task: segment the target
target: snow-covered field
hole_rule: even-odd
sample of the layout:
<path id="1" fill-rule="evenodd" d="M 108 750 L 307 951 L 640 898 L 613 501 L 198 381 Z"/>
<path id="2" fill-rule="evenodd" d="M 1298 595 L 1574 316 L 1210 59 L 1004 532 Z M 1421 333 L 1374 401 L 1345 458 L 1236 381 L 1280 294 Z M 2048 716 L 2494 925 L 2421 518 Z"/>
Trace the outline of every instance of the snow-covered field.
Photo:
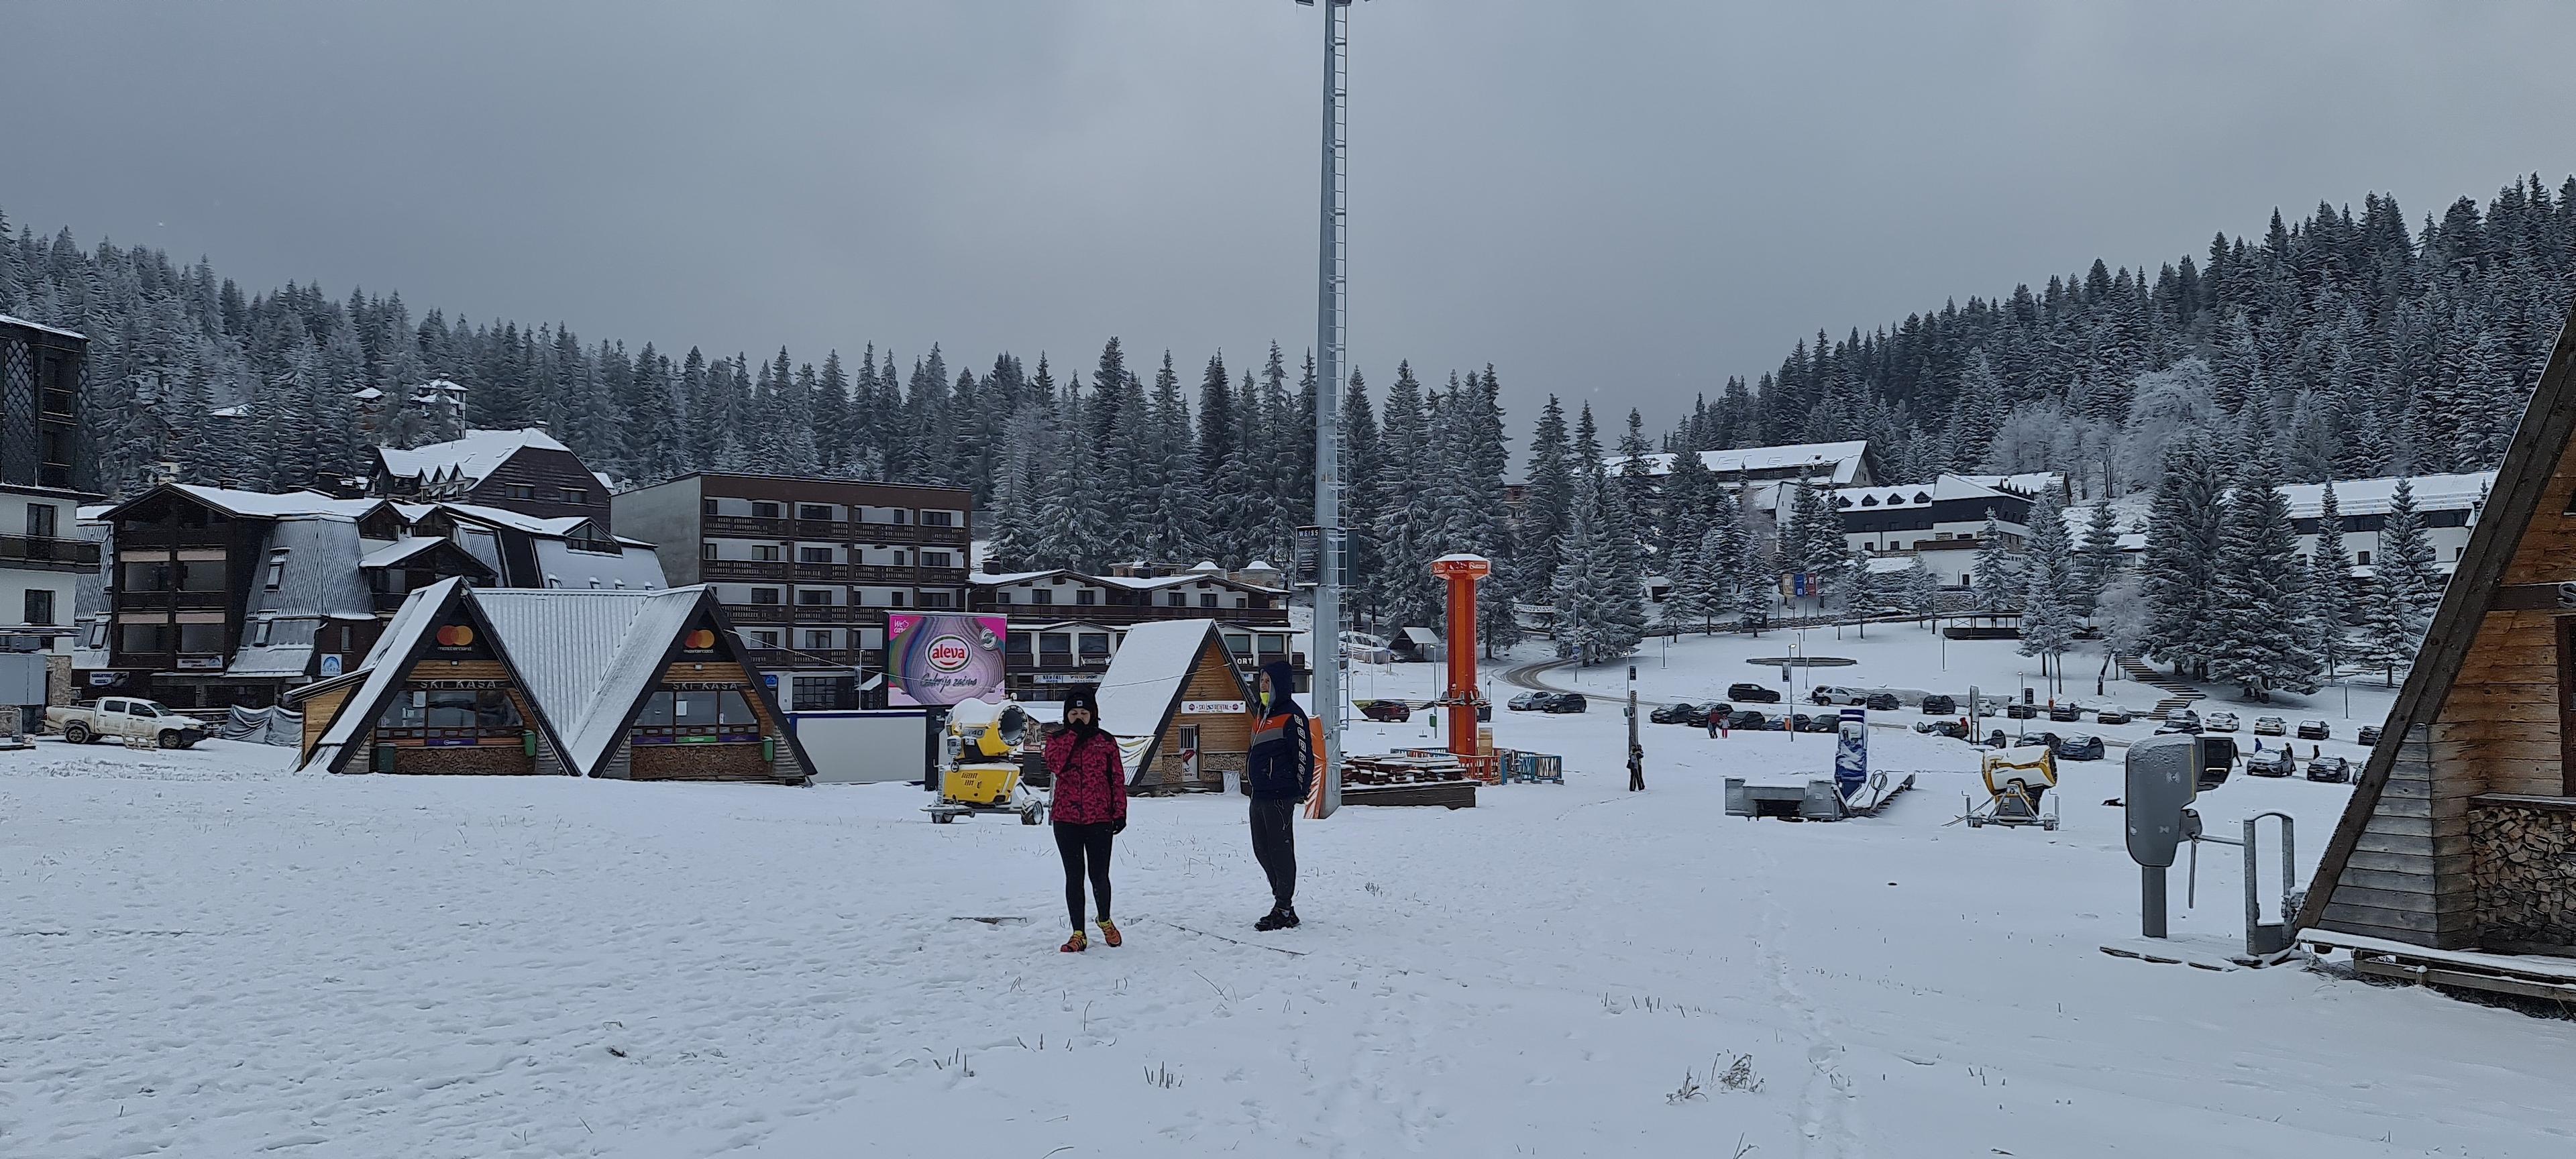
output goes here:
<path id="1" fill-rule="evenodd" d="M 1580 1155 L 1917 1156 L 2264 1155 L 2562 1157 L 2576 1152 L 2564 1106 L 2576 1025 L 2293 969 L 2219 973 L 2106 957 L 2098 946 L 2136 934 L 2136 871 L 2120 851 L 2117 760 L 2070 767 L 2062 832 L 1975 830 L 1948 824 L 1972 778 L 1965 745 L 1886 730 L 1873 736 L 1875 766 L 1922 771 L 1923 785 L 1876 820 L 1810 826 L 1723 817 L 1720 778 L 1825 769 L 1827 738 L 1651 731 L 1648 793 L 1623 792 L 1619 716 L 1605 704 L 1580 717 L 1496 713 L 1502 743 L 1568 754 L 1569 784 L 1489 789 L 1471 812 L 1354 809 L 1300 829 L 1303 930 L 1259 936 L 1248 925 L 1266 904 L 1234 800 L 1141 800 L 1117 854 L 1124 948 L 1063 956 L 1058 866 L 1046 831 L 991 818 L 932 827 L 920 791 L 287 774 L 282 751 L 216 742 L 185 754 L 44 746 L 0 763 L 0 1156 L 827 1156 Z M 2214 830 L 2262 808 L 2292 811 L 2312 862 L 2348 790 L 2242 779 L 2202 799 Z M 2214 855 L 2176 935 L 2224 941 L 2239 930 L 2237 862 Z M 1422 739 L 1419 724 L 1356 729 L 1354 750 Z M 1757 1090 L 1709 1085 L 1738 1056 Z"/>

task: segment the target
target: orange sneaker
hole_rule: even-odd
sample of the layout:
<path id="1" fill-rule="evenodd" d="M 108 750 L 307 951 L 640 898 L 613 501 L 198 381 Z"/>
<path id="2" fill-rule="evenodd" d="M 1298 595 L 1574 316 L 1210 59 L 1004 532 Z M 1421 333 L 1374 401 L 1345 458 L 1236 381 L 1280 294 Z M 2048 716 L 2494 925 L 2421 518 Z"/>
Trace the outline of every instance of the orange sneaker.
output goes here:
<path id="1" fill-rule="evenodd" d="M 1074 930 L 1067 942 L 1060 947 L 1060 952 L 1069 953 L 1075 953 L 1084 952 L 1087 948 L 1086 934 L 1080 930 Z"/>
<path id="2" fill-rule="evenodd" d="M 1103 938 L 1106 945 L 1112 948 L 1120 947 L 1123 943 L 1123 939 L 1117 926 L 1110 919 L 1100 919 L 1097 924 L 1103 932 Z"/>

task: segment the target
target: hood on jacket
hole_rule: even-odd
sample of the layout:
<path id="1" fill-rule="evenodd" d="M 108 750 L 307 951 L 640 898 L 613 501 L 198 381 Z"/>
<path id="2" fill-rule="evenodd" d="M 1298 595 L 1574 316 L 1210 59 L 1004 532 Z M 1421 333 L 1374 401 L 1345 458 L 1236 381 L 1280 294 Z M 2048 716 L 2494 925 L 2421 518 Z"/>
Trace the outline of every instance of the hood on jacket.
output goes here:
<path id="1" fill-rule="evenodd" d="M 1274 660 L 1262 668 L 1262 674 L 1268 679 L 1274 701 L 1265 705 L 1265 712 L 1287 711 L 1300 717 L 1307 715 L 1304 709 L 1296 703 L 1293 697 L 1296 681 L 1292 665 L 1287 660 Z"/>

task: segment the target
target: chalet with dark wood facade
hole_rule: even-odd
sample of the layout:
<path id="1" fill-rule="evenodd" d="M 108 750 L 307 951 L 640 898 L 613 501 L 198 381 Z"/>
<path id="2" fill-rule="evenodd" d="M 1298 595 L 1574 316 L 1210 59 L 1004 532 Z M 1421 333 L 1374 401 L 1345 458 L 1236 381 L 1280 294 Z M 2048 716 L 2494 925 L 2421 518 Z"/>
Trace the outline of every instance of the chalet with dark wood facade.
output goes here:
<path id="1" fill-rule="evenodd" d="M 0 634 L 41 637 L 64 649 L 77 631 L 75 599 L 82 576 L 97 569 L 99 546 L 76 531 L 78 505 L 99 498 L 88 492 L 88 456 L 80 453 L 80 414 L 87 339 L 74 332 L 0 315 Z"/>
<path id="2" fill-rule="evenodd" d="M 541 429 L 470 430 L 460 439 L 408 449 L 378 447 L 369 482 L 370 495 L 414 502 L 452 502 L 505 510 L 546 519 L 577 518 L 590 519 L 603 536 L 611 530 L 612 510 L 608 483 L 582 463 L 571 450 Z"/>

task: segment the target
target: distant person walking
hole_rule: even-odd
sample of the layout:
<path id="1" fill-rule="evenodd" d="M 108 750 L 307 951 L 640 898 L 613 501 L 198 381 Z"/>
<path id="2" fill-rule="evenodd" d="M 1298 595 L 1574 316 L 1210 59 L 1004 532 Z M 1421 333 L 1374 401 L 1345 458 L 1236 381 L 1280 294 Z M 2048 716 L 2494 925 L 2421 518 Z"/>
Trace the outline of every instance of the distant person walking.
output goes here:
<path id="1" fill-rule="evenodd" d="M 1101 729 L 1095 690 L 1080 687 L 1065 702 L 1064 723 L 1047 738 L 1043 755 L 1053 783 L 1050 816 L 1065 875 L 1065 893 L 1072 933 L 1060 952 L 1072 953 L 1087 950 L 1084 885 L 1087 876 L 1104 942 L 1112 948 L 1122 945 L 1122 935 L 1112 919 L 1110 868 L 1113 840 L 1126 826 L 1128 804 L 1123 760 L 1116 739 Z"/>
<path id="2" fill-rule="evenodd" d="M 1631 742 L 1628 750 L 1627 765 L 1630 775 L 1629 791 L 1642 791 L 1645 787 L 1643 772 L 1644 753 L 1641 745 Z"/>
<path id="3" fill-rule="evenodd" d="M 1274 901 L 1273 910 L 1255 922 L 1256 929 L 1266 931 L 1297 927 L 1301 922 L 1293 907 L 1296 871 L 1293 828 L 1295 817 L 1312 784 L 1313 756 L 1306 711 L 1294 701 L 1295 678 L 1292 666 L 1283 660 L 1265 665 L 1259 678 L 1260 719 L 1252 735 L 1247 763 L 1252 798 L 1249 816 L 1254 853 L 1268 880 Z"/>

